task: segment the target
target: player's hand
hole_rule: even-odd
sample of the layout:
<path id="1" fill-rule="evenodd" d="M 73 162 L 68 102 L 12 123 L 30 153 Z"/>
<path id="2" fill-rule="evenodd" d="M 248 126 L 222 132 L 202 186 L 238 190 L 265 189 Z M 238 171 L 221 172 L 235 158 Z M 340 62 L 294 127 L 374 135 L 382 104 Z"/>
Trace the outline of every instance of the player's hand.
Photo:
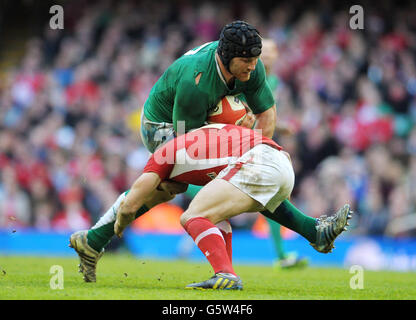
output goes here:
<path id="1" fill-rule="evenodd" d="M 174 181 L 162 181 L 158 187 L 157 189 L 161 191 L 165 191 L 172 195 L 174 195 L 186 192 L 187 188 L 188 188 L 188 184 L 178 182 Z"/>
<path id="2" fill-rule="evenodd" d="M 254 114 L 250 111 L 248 111 L 246 115 L 240 125 L 240 126 L 245 127 L 251 129 L 254 127 L 256 120 L 256 118 Z"/>
<path id="3" fill-rule="evenodd" d="M 114 225 L 114 232 L 118 238 L 121 238 L 123 236 L 124 228 L 121 227 L 118 220 L 117 219 Z"/>
<path id="4" fill-rule="evenodd" d="M 121 212 L 125 203 L 125 199 L 121 201 L 117 212 L 115 224 L 114 222 L 114 232 L 117 237 L 121 238 L 123 235 L 124 230 L 127 224 L 126 223 L 126 217 Z"/>

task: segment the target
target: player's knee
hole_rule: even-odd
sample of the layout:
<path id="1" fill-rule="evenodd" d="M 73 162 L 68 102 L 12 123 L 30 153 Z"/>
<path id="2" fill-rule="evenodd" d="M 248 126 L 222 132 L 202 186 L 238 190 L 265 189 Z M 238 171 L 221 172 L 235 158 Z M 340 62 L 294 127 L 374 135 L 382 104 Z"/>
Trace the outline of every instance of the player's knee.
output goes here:
<path id="1" fill-rule="evenodd" d="M 213 223 L 215 224 L 216 223 L 218 219 L 217 219 L 208 213 L 200 212 L 198 212 L 188 209 L 181 215 L 180 220 L 181 225 L 184 226 L 190 219 L 195 218 L 203 218 L 207 219 Z"/>
<path id="2" fill-rule="evenodd" d="M 184 226 L 190 219 L 195 218 L 203 218 L 204 216 L 203 214 L 195 212 L 196 211 L 190 210 L 188 207 L 188 210 L 187 210 L 181 215 L 180 220 L 181 225 Z"/>
<path id="3" fill-rule="evenodd" d="M 192 217 L 192 216 L 189 211 L 190 210 L 186 210 L 180 217 L 180 222 L 183 227 Z"/>

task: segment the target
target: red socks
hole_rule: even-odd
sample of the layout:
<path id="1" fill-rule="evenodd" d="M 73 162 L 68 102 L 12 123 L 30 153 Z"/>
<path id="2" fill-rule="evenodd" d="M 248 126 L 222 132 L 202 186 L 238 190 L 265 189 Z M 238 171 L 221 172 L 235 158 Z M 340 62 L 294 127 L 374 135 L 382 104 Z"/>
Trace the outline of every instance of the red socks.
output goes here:
<path id="1" fill-rule="evenodd" d="M 225 241 L 226 248 L 229 259 L 232 264 L 232 229 L 230 224 L 228 220 L 225 220 L 221 222 L 216 224 L 216 225 L 220 230 L 222 234 Z"/>
<path id="2" fill-rule="evenodd" d="M 221 230 L 206 218 L 198 217 L 188 220 L 184 226 L 184 228 L 194 241 L 214 269 L 214 273 L 222 272 L 223 273 L 230 273 L 236 275 L 234 271 L 228 254 L 225 240 L 223 234 L 231 240 L 231 232 L 225 232 L 228 230 Z M 228 251 L 231 253 L 231 242 L 230 240 Z"/>

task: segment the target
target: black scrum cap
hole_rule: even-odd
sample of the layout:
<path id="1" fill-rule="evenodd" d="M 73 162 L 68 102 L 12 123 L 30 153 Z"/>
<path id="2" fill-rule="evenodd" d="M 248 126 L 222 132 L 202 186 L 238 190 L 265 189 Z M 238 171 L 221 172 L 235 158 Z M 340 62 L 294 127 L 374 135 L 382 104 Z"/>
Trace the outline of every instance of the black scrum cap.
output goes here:
<path id="1" fill-rule="evenodd" d="M 256 57 L 261 54 L 262 42 L 258 31 L 251 25 L 243 21 L 235 21 L 229 24 L 228 24 L 222 29 L 217 50 L 220 58 L 222 62 L 229 72 L 229 64 L 232 58 L 237 57 Z"/>

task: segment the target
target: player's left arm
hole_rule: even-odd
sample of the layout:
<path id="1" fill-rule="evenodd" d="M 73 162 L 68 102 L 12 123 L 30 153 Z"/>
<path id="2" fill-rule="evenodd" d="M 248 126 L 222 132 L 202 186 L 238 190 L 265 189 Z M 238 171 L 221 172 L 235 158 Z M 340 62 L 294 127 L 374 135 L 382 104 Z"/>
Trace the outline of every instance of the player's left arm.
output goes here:
<path id="1" fill-rule="evenodd" d="M 269 138 L 272 138 L 276 127 L 276 108 L 274 104 L 272 107 L 263 112 L 259 114 L 256 114 L 256 124 L 255 129 L 261 129 L 262 131 L 262 135 Z"/>
<path id="2" fill-rule="evenodd" d="M 262 135 L 270 138 L 273 136 L 276 125 L 276 106 L 272 91 L 266 80 L 266 75 L 263 63 L 259 60 L 257 64 L 256 69 L 248 83 L 247 88 L 244 92 L 248 105 L 256 116 L 256 124 L 255 129 L 262 129 Z"/>
<path id="3" fill-rule="evenodd" d="M 161 181 L 159 175 L 153 172 L 146 172 L 141 175 L 133 184 L 130 190 L 121 204 L 118 210 L 117 215 L 116 221 L 114 227 L 114 231 L 117 236 L 121 237 L 124 230 L 135 218 L 136 212 L 147 202 L 152 202 L 153 198 L 154 198 L 156 189 L 159 185 Z"/>
<path id="4" fill-rule="evenodd" d="M 160 179 L 156 177 L 147 176 L 145 180 L 139 181 L 133 185 L 119 209 L 117 215 L 117 219 L 114 228 L 115 234 L 120 237 L 122 236 L 124 229 L 136 218 L 136 213 L 143 204 L 149 209 L 154 207 L 159 204 L 172 200 L 175 196 L 177 194 L 185 192 L 188 186 L 187 184 L 171 181 L 163 181 L 154 188 L 154 186 Z M 150 171 L 149 173 L 145 173 L 146 175 L 151 174 L 158 176 Z M 152 179 L 155 183 L 151 182 Z"/>

